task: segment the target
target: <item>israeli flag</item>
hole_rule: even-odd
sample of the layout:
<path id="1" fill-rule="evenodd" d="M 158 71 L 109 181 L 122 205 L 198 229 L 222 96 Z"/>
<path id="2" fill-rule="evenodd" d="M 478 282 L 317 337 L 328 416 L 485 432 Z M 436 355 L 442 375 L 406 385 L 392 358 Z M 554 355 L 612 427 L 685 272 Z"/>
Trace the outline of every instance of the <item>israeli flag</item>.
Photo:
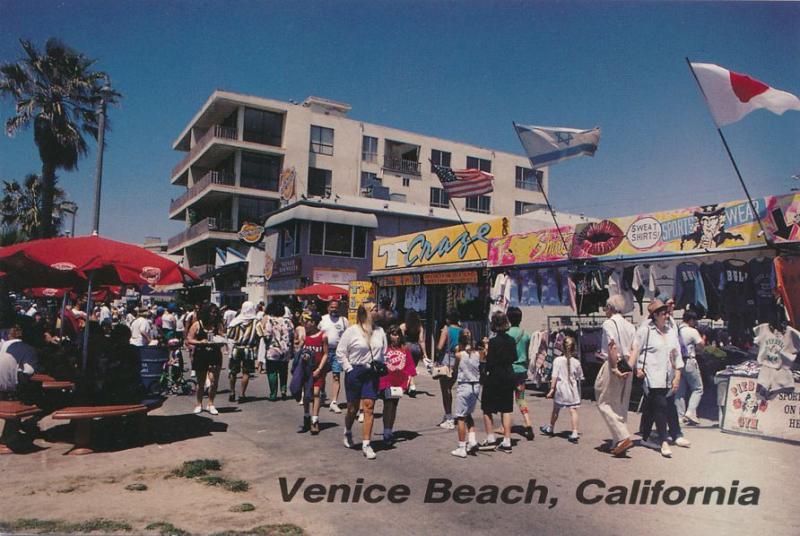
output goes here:
<path id="1" fill-rule="evenodd" d="M 556 127 L 528 126 L 514 123 L 514 127 L 527 154 L 534 168 L 538 168 L 551 165 L 572 158 L 584 155 L 593 156 L 597 149 L 601 132 L 599 127 L 590 130 Z"/>

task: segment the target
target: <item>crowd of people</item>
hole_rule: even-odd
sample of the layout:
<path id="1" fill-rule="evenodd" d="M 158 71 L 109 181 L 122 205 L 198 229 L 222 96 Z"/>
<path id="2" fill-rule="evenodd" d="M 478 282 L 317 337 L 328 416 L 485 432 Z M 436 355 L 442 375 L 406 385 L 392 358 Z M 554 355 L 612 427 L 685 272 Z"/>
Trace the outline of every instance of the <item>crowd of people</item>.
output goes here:
<path id="1" fill-rule="evenodd" d="M 14 392 L 22 378 L 37 369 L 36 344 L 57 343 L 59 337 L 79 332 L 85 322 L 91 322 L 100 328 L 95 338 L 103 337 L 94 373 L 104 388 L 96 392 L 115 393 L 114 401 L 138 397 L 136 347 L 161 344 L 186 353 L 198 385 L 193 413 L 219 415 L 215 402 L 225 354 L 230 402 L 247 403 L 251 376 L 267 374 L 268 400 L 295 398 L 304 408 L 300 433 L 320 434 L 319 414 L 323 407 L 338 415 L 345 404 L 343 445 L 354 449 L 353 426 L 361 423 L 361 451 L 368 460 L 377 457 L 371 444 L 376 401 L 382 403 L 382 434 L 385 445 L 396 442 L 395 425 L 403 396 L 415 397 L 417 370 L 426 371 L 439 382 L 443 412 L 440 428 L 457 431 L 457 443 L 452 455 L 463 459 L 481 449 L 512 453 L 511 431 L 514 408 L 518 407 L 526 440 L 534 440 L 533 422 L 526 399 L 530 335 L 521 327 L 522 311 L 514 306 L 492 315 L 490 322 L 491 336 L 478 341 L 461 325 L 457 314 L 451 311 L 436 337 L 432 356 L 427 355 L 425 331 L 417 313 L 409 310 L 402 322 L 386 308 L 369 301 L 359 305 L 354 325 L 350 325 L 338 300 L 328 302 L 323 316 L 313 302 L 305 307 L 245 302 L 237 312 L 208 302 L 183 310 L 175 305 L 120 309 L 103 302 L 89 314 L 80 300 L 67 313 L 62 326 L 51 326 L 34 307 L 18 315 L 29 320 L 16 323 L 0 347 L 0 398 Z M 696 357 L 704 345 L 691 310 L 686 313 L 680 326 L 672 317 L 672 301 L 667 296 L 650 302 L 648 318 L 636 327 L 619 314 L 624 305 L 614 296 L 606 304 L 600 355 L 604 361 L 594 386 L 597 408 L 612 437 L 611 454 L 619 457 L 634 445 L 627 423 L 633 376 L 643 379 L 645 392 L 640 431 L 643 445 L 659 450 L 664 457 L 671 456 L 671 445 L 689 447 L 680 424 L 697 422 L 697 408 L 703 388 Z M 545 435 L 554 435 L 561 409 L 568 410 L 570 418 L 569 442 L 579 443 L 579 414 L 583 373 L 574 338 L 566 337 L 562 345 L 563 353 L 554 359 L 547 398 L 554 400 L 550 419 L 538 429 Z M 478 442 L 475 416 L 479 402 L 485 438 Z"/>

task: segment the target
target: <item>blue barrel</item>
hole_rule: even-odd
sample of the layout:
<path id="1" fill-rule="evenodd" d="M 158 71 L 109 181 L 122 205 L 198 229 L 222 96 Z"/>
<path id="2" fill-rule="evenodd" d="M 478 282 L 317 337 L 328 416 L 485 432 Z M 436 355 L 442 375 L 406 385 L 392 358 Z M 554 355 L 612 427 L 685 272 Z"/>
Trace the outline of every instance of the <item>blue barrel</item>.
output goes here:
<path id="1" fill-rule="evenodd" d="M 142 347 L 138 347 L 141 365 L 141 380 L 145 389 L 149 391 L 150 385 L 159 380 L 162 372 L 164 363 L 167 361 L 169 354 L 168 348 L 153 346 L 146 346 Z"/>

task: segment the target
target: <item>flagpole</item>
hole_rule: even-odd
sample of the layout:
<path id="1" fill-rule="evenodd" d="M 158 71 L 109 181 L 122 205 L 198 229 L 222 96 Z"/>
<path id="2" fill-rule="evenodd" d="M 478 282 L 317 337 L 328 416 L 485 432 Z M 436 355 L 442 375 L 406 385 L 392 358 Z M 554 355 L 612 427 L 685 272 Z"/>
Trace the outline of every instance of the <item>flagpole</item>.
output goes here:
<path id="1" fill-rule="evenodd" d="M 728 156 L 731 162 L 748 201 L 750 207 L 754 214 L 760 229 L 768 246 L 775 247 L 766 231 L 764 225 L 753 200 L 749 192 L 726 140 L 719 126 L 717 126 L 717 131 L 721 139 Z M 708 110 L 708 97 L 706 96 L 688 57 L 684 57 L 688 66 L 707 104 Z"/>

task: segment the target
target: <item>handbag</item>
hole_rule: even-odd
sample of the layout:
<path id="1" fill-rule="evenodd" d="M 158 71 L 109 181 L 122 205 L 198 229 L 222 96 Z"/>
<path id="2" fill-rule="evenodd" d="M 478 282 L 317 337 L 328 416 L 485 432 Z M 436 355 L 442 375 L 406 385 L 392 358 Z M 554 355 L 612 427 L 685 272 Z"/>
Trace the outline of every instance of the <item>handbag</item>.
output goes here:
<path id="1" fill-rule="evenodd" d="M 384 391 L 384 399 L 398 399 L 403 397 L 403 391 L 402 387 L 392 386 L 394 387 L 387 387 Z"/>
<path id="2" fill-rule="evenodd" d="M 358 330 L 361 331 L 368 348 L 370 352 L 371 360 L 369 364 L 369 368 L 376 376 L 381 377 L 386 376 L 389 372 L 388 368 L 384 362 L 375 360 L 373 352 L 370 344 L 370 340 L 367 338 L 365 333 L 360 329 Z"/>
<path id="3" fill-rule="evenodd" d="M 452 370 L 450 366 L 442 364 L 438 364 L 433 366 L 431 370 L 431 375 L 433 379 L 452 378 Z"/>

